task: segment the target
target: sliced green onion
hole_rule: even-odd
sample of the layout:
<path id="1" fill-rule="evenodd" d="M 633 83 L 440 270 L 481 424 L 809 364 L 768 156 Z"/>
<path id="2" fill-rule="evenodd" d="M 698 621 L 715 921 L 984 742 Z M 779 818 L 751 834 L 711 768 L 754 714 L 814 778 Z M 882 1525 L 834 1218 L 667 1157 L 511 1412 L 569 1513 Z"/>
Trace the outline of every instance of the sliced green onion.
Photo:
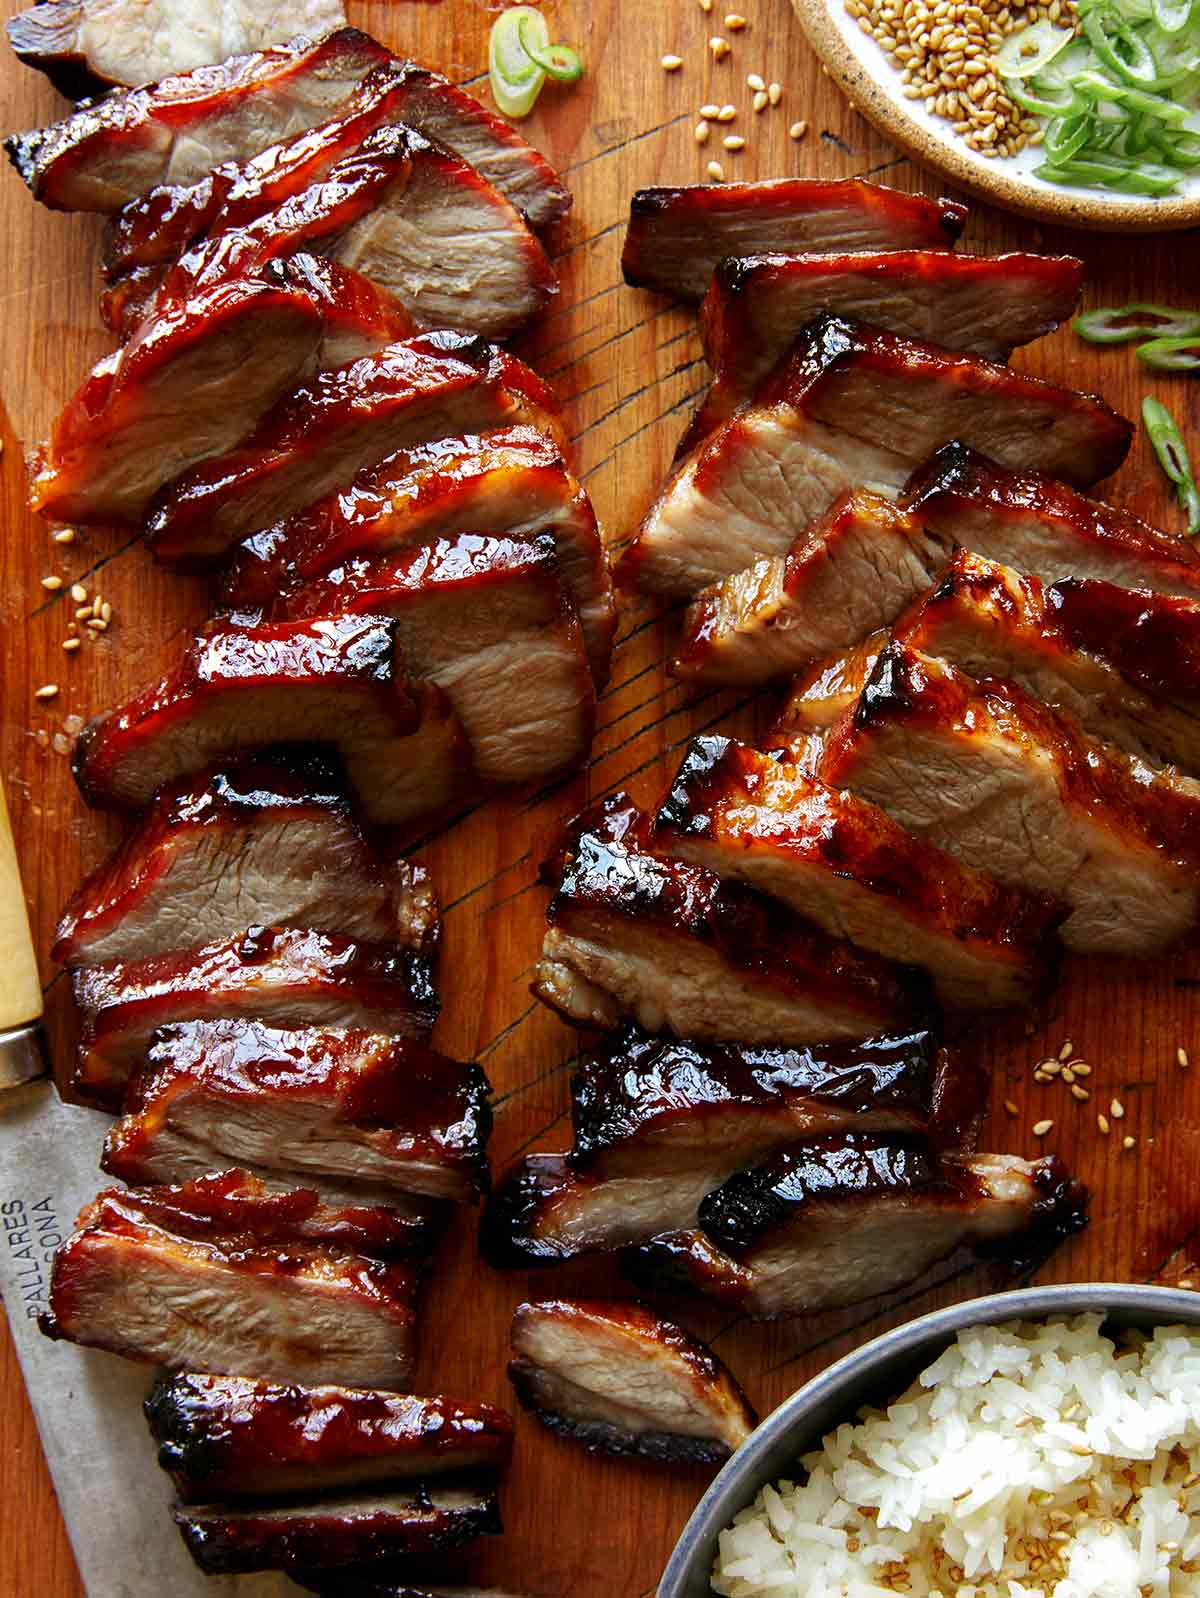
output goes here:
<path id="1" fill-rule="evenodd" d="M 1167 34 L 1173 35 L 1181 32 L 1190 20 L 1193 7 L 1192 0 L 1153 0 L 1152 12 L 1154 21 L 1157 27 Z"/>
<path id="2" fill-rule="evenodd" d="M 1133 87 L 1149 87 L 1155 85 L 1159 76 L 1158 64 L 1146 40 L 1113 9 L 1106 7 L 1089 10 L 1081 14 L 1081 22 L 1085 36 L 1102 63 L 1119 78 Z"/>
<path id="3" fill-rule="evenodd" d="M 1200 532 L 1200 493 L 1197 489 L 1187 448 L 1174 419 L 1166 407 L 1148 395 L 1142 404 L 1142 420 L 1160 465 L 1175 487 L 1178 499 L 1187 516 L 1189 534 Z"/>
<path id="4" fill-rule="evenodd" d="M 521 119 L 530 113 L 543 87 L 546 74 L 529 53 L 522 38 L 522 23 L 526 24 L 530 37 L 539 38 L 542 48 L 549 45 L 549 30 L 541 12 L 530 6 L 516 6 L 501 12 L 492 26 L 489 38 L 489 75 L 493 96 L 499 110 L 508 117 Z"/>
<path id="5" fill-rule="evenodd" d="M 558 81 L 575 82 L 582 76 L 582 62 L 578 52 L 569 46 L 549 44 L 547 26 L 540 12 L 533 12 L 542 26 L 535 28 L 528 15 L 523 15 L 517 25 L 519 41 L 526 54 L 548 76 Z M 520 8 L 527 11 L 532 8 Z"/>
<path id="6" fill-rule="evenodd" d="M 1190 373 L 1200 371 L 1200 328 L 1194 336 L 1166 337 L 1154 339 L 1141 345 L 1136 353 L 1138 359 L 1153 370 L 1175 373 Z"/>
<path id="7" fill-rule="evenodd" d="M 1068 117 L 1058 118 L 1052 121 L 1046 131 L 1044 146 L 1045 152 L 1052 165 L 1060 165 L 1071 158 L 1087 144 L 1092 136 L 1091 118 L 1084 113 Z"/>
<path id="8" fill-rule="evenodd" d="M 1113 345 L 1141 339 L 1186 338 L 1200 335 L 1200 311 L 1192 312 L 1157 304 L 1136 302 L 1120 307 L 1105 307 L 1082 313 L 1074 319 L 1072 326 L 1077 335 L 1089 342 L 1102 345 Z"/>
<path id="9" fill-rule="evenodd" d="M 1009 36 L 995 56 L 996 71 L 1001 77 L 1025 79 L 1038 75 L 1074 40 L 1073 30 L 1059 28 L 1046 19 Z"/>
<path id="10" fill-rule="evenodd" d="M 1016 80 L 1008 78 L 1005 82 L 1005 92 L 1018 106 L 1034 115 L 1049 117 L 1069 114 L 1078 108 L 1078 102 L 1072 90 L 1066 89 L 1059 100 L 1051 100 L 1044 91 L 1034 94 Z"/>

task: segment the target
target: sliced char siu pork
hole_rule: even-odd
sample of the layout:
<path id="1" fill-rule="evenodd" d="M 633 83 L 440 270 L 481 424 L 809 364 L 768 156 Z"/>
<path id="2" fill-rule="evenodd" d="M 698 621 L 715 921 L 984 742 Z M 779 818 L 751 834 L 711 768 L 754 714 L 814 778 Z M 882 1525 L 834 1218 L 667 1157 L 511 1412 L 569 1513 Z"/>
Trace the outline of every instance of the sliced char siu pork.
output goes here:
<path id="1" fill-rule="evenodd" d="M 676 1326 L 632 1301 L 550 1300 L 519 1304 L 512 1322 L 509 1378 L 522 1405 L 549 1429 L 594 1451 L 620 1455 L 634 1455 L 669 1464 L 714 1464 L 726 1460 L 757 1426 L 757 1417 L 729 1369 L 707 1347 Z"/>
<path id="2" fill-rule="evenodd" d="M 484 1213 L 480 1247 L 495 1269 L 526 1269 L 645 1241 L 661 1231 L 695 1227 L 702 1199 L 740 1169 L 760 1163 L 799 1140 L 853 1129 L 881 1134 L 928 1136 L 938 1146 L 960 1147 L 972 1141 L 987 1093 L 979 1070 L 940 1049 L 929 1031 L 811 1049 L 754 1048 L 654 1039 L 630 1030 L 617 1044 L 588 1058 L 573 1082 L 575 1146 L 571 1154 L 529 1154 L 510 1171 Z"/>
<path id="3" fill-rule="evenodd" d="M 1020 254 L 980 257 L 935 250 L 889 250 L 843 254 L 774 254 L 730 256 L 718 264 L 700 313 L 705 353 L 716 379 L 703 405 L 708 427 L 714 426 L 749 396 L 810 322 L 827 313 L 847 317 L 915 339 L 1005 362 L 1014 348 L 1049 333 L 1076 311 L 1081 290 L 1084 263 L 1073 257 Z"/>
<path id="4" fill-rule="evenodd" d="M 1055 478 L 1049 467 L 1044 476 L 1013 463 L 1004 466 L 960 442 L 952 442 L 914 472 L 900 502 L 930 535 L 950 548 L 957 545 L 1050 583 L 1072 577 L 1104 580 L 1125 587 L 1200 599 L 1200 555 L 1187 539 L 1164 533 L 1122 510 L 1082 496 Z"/>
<path id="5" fill-rule="evenodd" d="M 858 489 L 845 492 L 795 540 L 785 555 L 767 556 L 700 591 L 684 615 L 677 655 L 669 667 L 674 676 L 703 683 L 756 685 L 793 674 L 821 657 L 853 647 L 874 630 L 888 625 L 915 596 L 924 591 L 946 558 L 949 548 L 925 530 L 920 521 L 879 494 Z"/>
<path id="6" fill-rule="evenodd" d="M 392 618 L 399 652 L 409 674 L 443 691 L 465 733 L 475 771 L 484 783 L 516 783 L 545 778 L 580 761 L 591 742 L 596 697 L 578 620 L 565 594 L 551 537 L 520 540 L 461 534 L 380 557 L 349 559 L 275 605 L 273 614 L 289 619 L 356 612 Z"/>
<path id="7" fill-rule="evenodd" d="M 285 1506 L 236 1507 L 219 1504 L 176 1507 L 173 1514 L 188 1550 L 202 1571 L 214 1575 L 280 1570 L 306 1580 L 325 1570 L 358 1580 L 401 1568 L 414 1556 L 433 1555 L 463 1546 L 480 1536 L 497 1534 L 503 1529 L 493 1487 L 436 1483 L 373 1493 L 318 1498 Z"/>
<path id="8" fill-rule="evenodd" d="M 364 943 L 301 929 L 252 928 L 237 937 L 184 952 L 171 951 L 142 958 L 82 968 L 73 974 L 74 995 L 84 1021 L 74 1084 L 86 1097 L 116 1107 L 131 1073 L 140 1066 L 157 1029 L 180 1022 L 252 1019 L 283 1028 L 348 1026 L 426 1041 L 436 1019 L 438 1004 L 430 962 L 422 953 L 392 945 Z"/>
<path id="9" fill-rule="evenodd" d="M 882 651 L 860 699 L 828 733 L 816 775 L 836 787 L 847 787 L 888 811 L 899 823 L 1003 882 L 1057 898 L 1070 908 L 1060 933 L 1068 949 L 1148 958 L 1193 932 L 1200 907 L 1200 802 L 1191 785 L 1086 738 L 1070 720 L 1036 702 L 1013 683 L 990 679 L 981 683 L 903 642 L 893 641 Z"/>
<path id="10" fill-rule="evenodd" d="M 626 282 L 698 304 L 703 299 L 718 263 L 726 257 L 785 250 L 839 254 L 859 250 L 952 249 L 965 224 L 966 209 L 947 201 L 937 201 L 857 180 L 815 181 L 788 179 L 638 190 L 633 196 L 621 264 Z"/>
<path id="11" fill-rule="evenodd" d="M 1200 715 L 1200 599 L 1172 597 L 1159 593 L 1118 588 L 1109 583 L 1081 578 L 1068 578 L 1055 583 L 1045 596 L 1055 623 L 1075 647 L 1101 656 L 1133 683 L 1190 717 Z"/>
<path id="12" fill-rule="evenodd" d="M 331 762 L 316 754 L 296 753 L 283 757 L 251 759 L 183 779 L 159 793 L 150 808 L 112 857 L 79 888 L 59 921 L 52 956 L 68 966 L 143 958 L 163 949 L 199 945 L 255 925 L 293 925 L 374 942 L 396 941 L 435 954 L 439 928 L 436 900 L 425 868 L 402 860 L 382 860 L 368 844 L 354 816 L 344 779 Z"/>
<path id="13" fill-rule="evenodd" d="M 746 404 L 688 452 L 667 482 L 623 558 L 619 574 L 626 583 L 684 598 L 765 556 L 785 555 L 796 538 L 846 490 L 863 486 L 895 499 L 916 466 L 949 440 L 962 439 L 1015 467 L 1053 473 L 1084 487 L 1115 470 L 1128 450 L 1133 427 L 1098 399 L 1014 373 L 1010 368 L 834 318 L 819 320 Z"/>
<path id="14" fill-rule="evenodd" d="M 549 925 L 532 989 L 535 995 L 576 1025 L 609 1029 L 630 1018 L 648 1031 L 709 1040 L 795 1045 L 868 1036 L 922 1022 L 928 1014 L 927 989 L 919 976 L 827 936 L 810 923 L 737 884 L 724 884 L 710 872 L 650 853 L 651 820 L 620 793 L 574 823 L 553 871 L 555 890 L 546 914 Z"/>
<path id="15" fill-rule="evenodd" d="M 89 524 L 136 526 L 157 494 L 183 471 L 236 445 L 299 379 L 324 365 L 337 365 L 406 338 L 413 329 L 408 314 L 355 273 L 303 253 L 285 261 L 237 262 L 194 289 L 184 284 L 179 294 L 164 294 L 123 347 L 97 364 L 59 415 L 34 464 L 29 503 L 43 516 Z"/>
<path id="16" fill-rule="evenodd" d="M 1072 719 L 1088 733 L 1156 767 L 1179 767 L 1185 772 L 1200 773 L 1200 717 L 1161 698 L 1152 697 L 1123 675 L 1106 655 L 1108 637 L 1119 634 L 1122 615 L 1140 612 L 1146 600 L 1178 608 L 1193 602 L 1166 600 L 1101 583 L 1088 584 L 1092 594 L 1091 647 L 1078 647 L 1059 621 L 1054 589 L 1048 590 L 1037 578 L 1023 577 L 1011 569 L 960 549 L 929 592 L 898 622 L 893 636 L 977 679 L 1005 678 Z M 1175 661 L 1165 650 L 1166 680 L 1175 674 Z"/>
<path id="17" fill-rule="evenodd" d="M 88 803 L 109 809 L 147 806 L 162 787 L 226 759 L 279 744 L 320 742 L 336 748 L 368 821 L 381 824 L 400 823 L 436 809 L 464 788 L 471 766 L 460 725 L 440 689 L 409 679 L 399 657 L 395 623 L 380 617 L 342 616 L 304 621 L 256 624 L 218 618 L 194 641 L 174 670 L 119 709 L 93 719 L 78 737 L 74 759 L 75 777 Z"/>
<path id="18" fill-rule="evenodd" d="M 552 537 L 561 577 L 579 617 L 596 686 L 606 681 L 616 622 L 611 580 L 591 502 L 547 436 L 531 427 L 516 427 L 446 439 L 391 454 L 295 516 L 250 537 L 234 553 L 223 593 L 224 604 L 235 610 L 260 608 L 336 568 L 358 560 L 374 560 L 432 541 L 446 530 L 511 538 Z"/>
<path id="19" fill-rule="evenodd" d="M 702 1229 L 664 1234 L 626 1255 L 629 1270 L 642 1285 L 704 1293 L 759 1319 L 792 1316 L 849 1305 L 905 1285 L 960 1247 L 970 1247 L 980 1256 L 1036 1261 L 1086 1223 L 1086 1192 L 1069 1178 L 1057 1158 L 1030 1162 L 1003 1155 L 934 1156 L 920 1146 L 851 1134 L 796 1146 L 756 1170 L 736 1174 L 701 1205 Z"/>
<path id="20" fill-rule="evenodd" d="M 191 569 L 215 562 L 240 540 L 312 504 L 394 450 L 428 443 L 447 435 L 524 424 L 540 428 L 561 448 L 566 440 L 551 390 L 528 366 L 480 339 L 449 333 L 431 333 L 407 340 L 300 384 L 275 405 L 237 448 L 211 457 L 176 481 L 148 521 L 151 550 L 164 564 Z"/>
<path id="21" fill-rule="evenodd" d="M 404 1389 L 413 1367 L 417 1273 L 410 1265 L 372 1260 L 272 1233 L 260 1244 L 243 1230 L 229 1232 L 218 1217 L 202 1218 L 171 1188 L 130 1192 L 113 1189 L 103 1192 L 79 1214 L 76 1232 L 56 1251 L 51 1273 L 48 1311 L 40 1320 L 46 1335 L 176 1369 L 242 1374 L 271 1380 Z"/>
<path id="22" fill-rule="evenodd" d="M 219 245 L 223 254 L 283 257 L 309 248 L 358 273 L 400 304 L 411 318 L 411 329 L 445 328 L 497 338 L 509 337 L 557 291 L 556 278 L 540 243 L 510 203 L 464 160 L 403 125 L 388 124 L 373 131 L 311 184 L 272 203 L 269 185 L 238 185 L 213 217 L 206 240 L 153 267 L 138 265 L 136 286 L 121 278 L 102 301 L 102 311 L 115 332 L 126 332 L 141 306 L 196 278 L 198 262 Z"/>
<path id="23" fill-rule="evenodd" d="M 554 220 L 570 207 L 571 196 L 549 164 L 505 122 L 436 72 L 411 62 L 400 62 L 375 39 L 347 27 L 314 44 L 305 38 L 108 97 L 50 127 L 11 137 L 5 144 L 11 161 L 36 198 L 55 208 L 115 212 L 160 184 L 191 185 L 228 163 L 244 163 L 260 152 L 357 109 L 369 113 L 381 92 L 377 69 L 387 68 L 386 101 L 378 119 L 405 122 L 470 162 L 537 227 Z"/>
<path id="24" fill-rule="evenodd" d="M 240 1501 L 331 1491 L 503 1467 L 511 1454 L 513 1429 L 509 1414 L 495 1406 L 326 1385 L 312 1387 L 186 1372 L 159 1379 L 143 1405 L 162 1467 L 170 1475 L 183 1502 Z"/>
<path id="25" fill-rule="evenodd" d="M 127 0 L 42 0 L 7 21 L 8 41 L 15 55 L 26 64 L 44 71 L 60 92 L 75 100 L 117 85 L 143 85 L 173 74 L 186 73 L 232 55 L 265 49 L 302 36 L 314 41 L 346 25 L 343 0 L 243 0 L 210 12 L 187 5 L 186 0 L 155 0 L 150 6 Z"/>
<path id="26" fill-rule="evenodd" d="M 395 1582 L 369 1582 L 365 1584 L 359 1579 L 352 1578 L 348 1583 L 336 1579 L 322 1581 L 315 1590 L 329 1598 L 522 1598 L 522 1595 L 495 1588 L 431 1585 L 421 1580 L 418 1585 L 402 1579 Z"/>
<path id="27" fill-rule="evenodd" d="M 227 1165 L 286 1174 L 302 1185 L 323 1178 L 344 1190 L 387 1203 L 396 1192 L 469 1203 L 487 1190 L 490 1181 L 486 1150 L 491 1124 L 488 1080 L 480 1068 L 448 1059 L 414 1038 L 349 1027 L 279 1028 L 251 1018 L 185 1022 L 155 1032 L 144 1065 L 131 1082 L 124 1115 L 107 1136 L 102 1164 L 105 1171 L 132 1185 L 181 1181 Z"/>
<path id="28" fill-rule="evenodd" d="M 1005 887 L 896 824 L 884 810 L 806 776 L 793 765 L 720 736 L 695 739 L 654 822 L 655 849 L 773 896 L 830 934 L 891 960 L 920 965 L 930 972 L 938 999 L 950 1010 L 993 1010 L 1026 1005 L 1051 985 L 1056 969 L 1054 930 L 1063 913 L 1057 905 Z"/>
<path id="29" fill-rule="evenodd" d="M 801 767 L 809 775 L 815 774 L 823 744 L 823 737 L 859 699 L 890 636 L 887 631 L 882 629 L 868 635 L 854 650 L 825 658 L 795 678 L 789 693 L 766 740 L 766 747 Z"/>

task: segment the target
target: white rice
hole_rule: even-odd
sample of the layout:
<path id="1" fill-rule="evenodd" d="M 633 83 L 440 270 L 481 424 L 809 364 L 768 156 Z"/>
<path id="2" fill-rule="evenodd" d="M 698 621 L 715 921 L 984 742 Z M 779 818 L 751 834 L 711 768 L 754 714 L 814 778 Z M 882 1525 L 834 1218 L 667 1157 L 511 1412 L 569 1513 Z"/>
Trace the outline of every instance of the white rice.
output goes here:
<path id="1" fill-rule="evenodd" d="M 727 1598 L 1030 1598 L 1187 1598 L 1200 1594 L 1200 1333 L 1172 1326 L 1118 1348 L 1100 1332 L 1098 1315 L 968 1330 L 885 1413 L 865 1410 L 858 1424 L 843 1424 L 800 1464 L 807 1480 L 769 1485 L 721 1536 L 711 1587 Z"/>

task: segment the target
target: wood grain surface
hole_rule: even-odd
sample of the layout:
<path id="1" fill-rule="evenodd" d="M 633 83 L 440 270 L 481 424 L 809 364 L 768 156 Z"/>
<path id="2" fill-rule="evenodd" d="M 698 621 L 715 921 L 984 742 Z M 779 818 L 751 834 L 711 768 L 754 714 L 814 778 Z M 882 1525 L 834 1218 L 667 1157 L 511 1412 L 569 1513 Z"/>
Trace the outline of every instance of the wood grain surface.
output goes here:
<path id="1" fill-rule="evenodd" d="M 621 545 L 654 491 L 705 376 L 692 317 L 620 282 L 619 255 L 629 196 L 639 185 L 696 181 L 714 154 L 737 176 L 868 176 L 911 190 L 937 186 L 883 143 L 822 76 L 783 0 L 743 0 L 749 25 L 719 65 L 706 48 L 715 23 L 694 0 L 563 0 L 551 10 L 554 37 L 581 43 L 587 75 L 573 91 L 548 91 L 527 127 L 571 182 L 576 203 L 555 241 L 563 292 L 523 350 L 557 387 L 611 548 Z M 163 575 L 138 548 L 92 533 L 65 548 L 24 507 L 23 457 L 90 363 L 110 348 L 94 310 L 100 223 L 36 208 L 13 172 L 0 177 L 0 370 L 3 374 L 3 536 L 0 540 L 1 757 L 41 957 L 62 900 L 111 845 L 118 829 L 83 808 L 68 774 L 71 720 L 111 705 L 171 661 L 208 603 L 203 585 Z M 1094 1189 L 1093 1226 L 1039 1272 L 1039 1280 L 1186 1279 L 1200 1206 L 1200 1036 L 1194 1005 L 1200 962 L 1190 954 L 1168 961 L 1076 965 L 1044 1012 L 972 1029 L 966 1041 L 994 1071 L 994 1107 L 985 1146 L 1030 1156 L 1056 1148 Z M 663 789 L 690 734 L 715 727 L 751 737 L 768 722 L 772 698 L 689 692 L 663 675 L 674 623 L 660 605 L 623 602 L 615 667 L 588 768 L 549 792 L 497 798 L 429 831 L 421 852 L 432 867 L 446 914 L 440 1047 L 482 1061 L 496 1086 L 496 1169 L 527 1148 L 566 1145 L 569 1066 L 582 1041 L 530 998 L 527 985 L 541 936 L 544 893 L 534 884 L 538 855 L 558 819 L 622 784 L 649 802 Z M 538 1598 L 646 1598 L 707 1476 L 587 1458 L 520 1417 L 514 1467 L 504 1495 L 507 1533 L 462 1566 Z M 550 1276 L 494 1275 L 476 1258 L 472 1222 L 460 1220 L 429 1293 L 418 1387 L 508 1402 L 504 1369 L 509 1315 L 522 1296 L 607 1288 L 605 1272 L 586 1264 Z M 920 1289 L 836 1315 L 759 1328 L 701 1306 L 679 1305 L 679 1319 L 713 1341 L 764 1414 L 830 1359 L 902 1318 L 999 1285 L 999 1276 L 949 1262 Z M 81 1592 L 10 1349 L 4 1345 L 0 1415 L 0 1592 L 8 1598 L 68 1598 Z M 965 248 L 1075 250 L 1089 263 L 1088 304 L 1194 298 L 1194 234 L 1134 240 L 1054 232 L 976 208 Z M 466 1 L 351 3 L 352 20 L 468 84 L 481 75 L 493 7 Z M 1105 396 L 1133 416 L 1147 387 L 1129 351 L 1096 352 L 1064 332 L 1018 356 L 1025 369 Z M 101 589 L 115 607 L 112 631 L 69 658 L 60 648 L 71 606 L 39 585 L 50 571 Z M 1145 516 L 1179 526 L 1141 436 L 1110 495 Z M 4 123 L 22 128 L 61 114 L 62 104 L 41 78 L 4 59 Z M 1031 1080 L 1031 1065 L 1068 1039 L 1093 1066 L 1090 1104 Z M 692 138 L 699 104 L 733 102 L 746 150 L 729 156 Z M 73 1030 L 66 984 L 43 964 L 56 1056 L 67 1060 Z M 1153 387 L 1192 431 L 1200 388 L 1159 379 Z M 745 76 L 755 71 L 784 85 L 782 106 L 755 117 Z M 1126 1118 L 1104 1139 L 1095 1116 L 1117 1094 Z M 667 50 L 684 57 L 683 70 L 667 75 L 658 63 Z M 1056 1123 L 1042 1142 L 1029 1129 L 1043 1116 Z M 1194 1070 L 1176 1066 L 1179 1045 L 1196 1053 Z M 804 142 L 789 140 L 789 123 L 809 121 Z M 38 703 L 35 688 L 58 682 L 57 698 Z"/>

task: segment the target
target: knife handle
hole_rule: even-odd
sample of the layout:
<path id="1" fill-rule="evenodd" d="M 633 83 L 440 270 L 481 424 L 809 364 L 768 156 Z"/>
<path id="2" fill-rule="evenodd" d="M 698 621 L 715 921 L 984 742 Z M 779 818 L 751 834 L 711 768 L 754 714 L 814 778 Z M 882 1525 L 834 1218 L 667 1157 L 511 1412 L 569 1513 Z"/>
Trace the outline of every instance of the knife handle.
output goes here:
<path id="1" fill-rule="evenodd" d="M 37 1022 L 43 1011 L 42 993 L 6 801 L 0 784 L 0 1034 Z"/>

